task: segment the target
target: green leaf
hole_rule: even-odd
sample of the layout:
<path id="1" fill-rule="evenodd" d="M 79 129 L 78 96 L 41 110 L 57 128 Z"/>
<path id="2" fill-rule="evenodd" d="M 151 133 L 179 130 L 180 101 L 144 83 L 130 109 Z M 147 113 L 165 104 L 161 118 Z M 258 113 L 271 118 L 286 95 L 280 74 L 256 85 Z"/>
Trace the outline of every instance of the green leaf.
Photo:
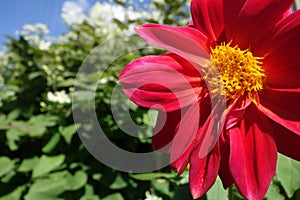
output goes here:
<path id="1" fill-rule="evenodd" d="M 131 177 L 133 177 L 135 179 L 143 181 L 147 181 L 151 180 L 150 181 L 157 178 L 164 178 L 168 179 L 170 178 L 174 178 L 178 175 L 175 173 L 145 173 L 141 174 L 132 174 Z"/>
<path id="2" fill-rule="evenodd" d="M 0 157 L 0 177 L 1 177 L 12 170 L 14 167 L 14 163 L 10 158 L 3 156 L 5 157 Z"/>
<path id="3" fill-rule="evenodd" d="M 68 190 L 74 191 L 79 189 L 83 187 L 87 182 L 88 177 L 86 173 L 82 171 L 77 171 L 74 176 L 69 176 L 66 180 L 68 186 Z"/>
<path id="4" fill-rule="evenodd" d="M 58 83 L 58 86 L 61 87 L 70 87 L 74 85 L 75 79 L 71 78 L 70 78 L 68 79 L 67 79 Z"/>
<path id="5" fill-rule="evenodd" d="M 22 186 L 20 186 L 18 187 L 10 193 L 6 195 L 1 197 L 1 200 L 14 200 L 21 199 L 21 196 L 23 192 L 26 188 L 26 186 L 24 185 Z"/>
<path id="6" fill-rule="evenodd" d="M 110 186 L 109 188 L 112 189 L 121 189 L 127 187 L 128 184 L 126 183 L 120 175 L 118 175 L 114 181 Z"/>
<path id="7" fill-rule="evenodd" d="M 70 125 L 66 127 L 59 127 L 59 131 L 63 137 L 67 144 L 70 144 L 73 136 L 76 132 L 76 126 L 74 125 Z"/>
<path id="8" fill-rule="evenodd" d="M 270 186 L 266 195 L 267 200 L 275 200 L 273 199 L 280 200 L 285 200 L 285 197 L 280 193 L 280 189 L 278 185 L 273 181 L 272 181 Z"/>
<path id="9" fill-rule="evenodd" d="M 54 126 L 56 123 L 57 118 L 54 116 L 36 115 L 38 116 L 33 116 L 27 121 L 12 121 L 11 124 L 11 130 L 14 130 L 19 132 L 23 134 L 24 135 L 28 135 L 32 137 L 41 137 L 46 131 L 48 126 L 49 127 Z"/>
<path id="10" fill-rule="evenodd" d="M 18 168 L 17 171 L 20 172 L 28 172 L 33 170 L 36 166 L 39 160 L 39 158 L 38 157 L 34 157 L 29 159 L 24 159 L 21 164 Z"/>
<path id="11" fill-rule="evenodd" d="M 82 200 L 100 200 L 100 198 L 96 195 L 94 194 L 94 190 L 92 186 L 90 185 L 86 185 L 85 187 L 85 191 L 84 195 L 79 199 Z"/>
<path id="12" fill-rule="evenodd" d="M 42 155 L 33 171 L 32 177 L 35 178 L 46 174 L 58 168 L 63 163 L 65 159 L 65 155 L 61 155 L 49 157 L 44 155 Z"/>
<path id="13" fill-rule="evenodd" d="M 10 122 L 16 119 L 20 116 L 20 110 L 18 109 L 16 109 L 14 110 L 8 114 L 7 119 L 8 122 Z"/>
<path id="14" fill-rule="evenodd" d="M 207 194 L 207 200 L 213 200 L 217 199 L 228 200 L 228 192 L 223 188 L 221 180 L 218 176 L 217 179 L 213 186 L 212 187 L 207 193 L 206 196 Z"/>
<path id="15" fill-rule="evenodd" d="M 73 177 L 68 171 L 60 171 L 62 172 L 58 172 L 50 174 L 44 178 L 37 178 L 30 188 L 26 196 L 25 195 L 25 199 L 31 200 L 50 199 L 57 199 L 57 196 L 67 191 L 75 191 L 83 187 L 87 182 L 87 176 L 85 172 L 81 171 L 77 171 Z"/>
<path id="16" fill-rule="evenodd" d="M 168 196 L 172 195 L 172 192 L 170 192 L 170 183 L 165 179 L 155 179 L 157 180 L 152 180 L 151 182 L 154 188 L 158 191 Z"/>
<path id="17" fill-rule="evenodd" d="M 20 136 L 23 134 L 19 131 L 14 129 L 9 129 L 6 133 L 7 140 L 7 144 L 10 150 L 13 151 L 17 150 L 18 148 L 18 146 L 16 142 L 18 142 L 20 140 Z"/>
<path id="18" fill-rule="evenodd" d="M 110 195 L 109 195 L 102 199 L 103 200 L 124 200 L 124 199 L 120 193 L 115 193 Z"/>
<path id="19" fill-rule="evenodd" d="M 55 133 L 51 138 L 49 142 L 42 148 L 42 152 L 46 153 L 50 153 L 54 148 L 55 150 L 56 145 L 59 143 L 61 136 L 57 133 Z"/>
<path id="20" fill-rule="evenodd" d="M 299 188 L 300 188 L 300 162 L 296 161 L 285 156 L 281 154 L 278 155 L 277 170 L 276 174 L 277 176 L 279 181 L 283 187 L 289 198 L 291 198 L 296 190 Z"/>
<path id="21" fill-rule="evenodd" d="M 28 79 L 31 80 L 32 80 L 40 76 L 43 76 L 45 74 L 43 72 L 37 71 L 38 72 L 33 72 L 28 75 Z"/>
<path id="22" fill-rule="evenodd" d="M 44 179 L 37 179 L 31 186 L 28 192 L 25 196 L 25 200 L 42 200 L 40 199 L 46 200 L 50 200 L 57 199 L 56 197 L 61 194 L 65 191 L 67 190 L 66 177 L 67 175 L 68 177 L 68 172 L 64 171 L 65 172 L 53 173 L 55 174 L 50 174 L 48 178 Z"/>
<path id="23" fill-rule="evenodd" d="M 12 170 L 8 172 L 1 178 L 1 182 L 4 183 L 10 183 L 11 180 L 16 176 L 17 172 L 14 170 Z"/>

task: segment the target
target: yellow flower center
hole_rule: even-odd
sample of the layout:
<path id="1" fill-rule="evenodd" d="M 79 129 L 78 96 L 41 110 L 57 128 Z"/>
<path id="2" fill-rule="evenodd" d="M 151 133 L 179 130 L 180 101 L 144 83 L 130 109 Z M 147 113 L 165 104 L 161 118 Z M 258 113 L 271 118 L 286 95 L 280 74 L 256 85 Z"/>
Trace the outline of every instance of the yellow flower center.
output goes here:
<path id="1" fill-rule="evenodd" d="M 245 50 L 241 50 L 238 46 L 232 47 L 230 46 L 231 42 L 227 44 L 223 43 L 217 46 L 213 49 L 211 49 L 210 57 L 214 64 L 217 68 L 218 72 L 223 83 L 223 92 L 225 92 L 226 98 L 229 101 L 233 100 L 243 95 L 246 95 L 256 103 L 256 96 L 257 92 L 263 88 L 263 79 L 265 75 L 263 70 L 261 66 L 262 62 L 261 63 L 262 58 L 253 56 L 252 52 L 249 49 Z M 217 77 L 209 74 L 210 80 L 217 81 L 212 79 L 217 78 Z"/>

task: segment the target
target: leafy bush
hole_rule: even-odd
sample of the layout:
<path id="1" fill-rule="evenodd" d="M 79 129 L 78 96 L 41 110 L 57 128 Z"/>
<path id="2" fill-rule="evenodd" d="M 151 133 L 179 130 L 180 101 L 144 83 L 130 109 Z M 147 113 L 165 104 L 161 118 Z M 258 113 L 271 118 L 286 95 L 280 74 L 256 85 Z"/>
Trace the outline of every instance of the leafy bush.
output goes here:
<path id="1" fill-rule="evenodd" d="M 13 199 L 39 200 L 54 199 L 110 200 L 133 199 L 144 199 L 155 194 L 165 199 L 191 199 L 188 188 L 188 177 L 186 172 L 179 177 L 167 167 L 156 172 L 143 174 L 134 174 L 117 171 L 100 163 L 87 151 L 76 133 L 76 129 L 72 115 L 71 95 L 74 90 L 74 82 L 79 68 L 86 57 L 101 42 L 115 34 L 132 26 L 147 22 L 180 25 L 187 24 L 189 16 L 186 0 L 166 0 L 164 1 L 155 1 L 152 6 L 157 13 L 156 19 L 147 14 L 142 18 L 132 19 L 128 18 L 123 21 L 116 19 L 112 22 L 95 23 L 105 19 L 95 19 L 89 18 L 79 23 L 71 24 L 69 32 L 58 39 L 50 42 L 46 33 L 38 34 L 32 33 L 28 35 L 24 34 L 17 38 L 10 37 L 6 51 L 1 55 L 0 66 L 0 153 L 0 199 L 6 200 Z M 151 151 L 151 138 L 139 139 L 130 137 L 118 127 L 112 116 L 111 103 L 112 93 L 117 82 L 117 77 L 122 68 L 133 59 L 148 54 L 160 54 L 162 50 L 148 49 L 142 49 L 132 53 L 126 54 L 111 64 L 107 71 L 100 77 L 98 73 L 91 73 L 85 78 L 89 81 L 99 81 L 95 99 L 95 107 L 97 111 L 99 123 L 112 142 L 124 149 L 134 152 L 144 152 Z M 300 176 L 299 163 L 289 160 L 281 155 L 278 170 L 278 174 L 272 185 L 268 194 L 268 199 L 283 199 L 287 197 L 292 197 L 294 193 L 300 186 L 300 181 L 292 178 L 288 173 L 292 172 L 294 177 Z M 149 115 L 156 115 L 153 111 L 131 105 L 130 110 L 133 120 L 140 125 L 150 125 L 144 134 L 151 136 L 152 130 Z M 227 193 L 221 188 L 219 181 L 203 199 L 214 199 L 216 194 L 227 198 Z M 128 35 L 127 40 L 137 44 L 140 40 L 135 35 Z M 81 129 L 88 131 L 93 128 L 93 124 L 86 123 Z M 111 56 L 111 51 L 117 50 L 113 45 L 112 49 L 107 49 L 107 57 Z M 73 109 L 84 109 L 84 108 L 73 105 Z M 121 1 L 115 1 L 120 5 L 126 7 Z M 82 86 L 85 90 L 89 90 L 88 86 Z M 117 47 L 121 49 L 126 47 Z"/>

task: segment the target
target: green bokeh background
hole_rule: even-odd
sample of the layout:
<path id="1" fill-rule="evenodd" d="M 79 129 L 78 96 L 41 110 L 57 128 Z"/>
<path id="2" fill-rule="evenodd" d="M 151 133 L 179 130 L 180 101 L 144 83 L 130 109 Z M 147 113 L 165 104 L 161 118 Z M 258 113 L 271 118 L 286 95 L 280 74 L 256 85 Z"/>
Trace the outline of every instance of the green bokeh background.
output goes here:
<path id="1" fill-rule="evenodd" d="M 88 200 L 134 200 L 158 197 L 165 200 L 185 200 L 192 199 L 189 192 L 187 170 L 179 177 L 167 167 L 154 172 L 142 174 L 136 174 L 121 172 L 106 166 L 99 162 L 87 151 L 77 135 L 72 115 L 71 94 L 74 90 L 74 82 L 77 72 L 83 61 L 92 49 L 111 36 L 127 30 L 129 26 L 135 26 L 145 23 L 160 23 L 172 25 L 186 25 L 190 17 L 187 0 L 165 0 L 152 2 L 152 7 L 158 14 L 155 20 L 150 16 L 135 20 L 126 19 L 122 22 L 115 19 L 111 22 L 114 26 L 105 27 L 105 23 L 97 25 L 88 20 L 69 26 L 69 32 L 61 36 L 59 40 L 52 41 L 48 48 L 42 49 L 39 41 L 43 41 L 47 36 L 40 33 L 30 33 L 37 40 L 32 40 L 26 35 L 21 35 L 17 38 L 10 37 L 5 49 L 0 55 L 0 200 L 16 200 L 20 199 L 33 200 L 75 199 Z M 114 121 L 111 112 L 111 96 L 119 74 L 123 67 L 131 61 L 139 57 L 150 54 L 161 54 L 162 50 L 152 49 L 144 49 L 131 54 L 127 54 L 113 62 L 100 78 L 97 73 L 91 74 L 86 78 L 90 81 L 100 81 L 97 90 L 95 100 L 99 123 L 112 142 L 124 149 L 135 152 L 144 152 L 151 151 L 151 138 L 141 139 L 132 138 L 122 131 Z M 300 199 L 300 163 L 279 155 L 278 165 L 276 175 L 266 196 L 268 200 Z M 150 118 L 156 113 L 132 104 L 130 108 L 131 117 L 137 124 L 148 126 L 144 134 L 151 136 L 153 124 Z M 202 199 L 214 200 L 219 199 L 228 199 L 228 192 L 223 189 L 219 178 L 214 186 Z M 49 98 L 49 94 L 62 95 L 61 91 L 65 92 L 65 98 L 62 103 Z M 134 43 L 140 40 L 135 35 L 128 35 L 126 39 Z M 93 128 L 93 124 L 85 124 L 82 129 L 88 131 Z M 128 4 L 115 0 L 115 3 L 126 8 Z M 234 188 L 235 199 L 242 199 Z M 106 56 L 110 56 L 109 51 L 114 51 L 118 49 L 109 49 Z M 108 31 L 100 31 L 108 28 Z"/>

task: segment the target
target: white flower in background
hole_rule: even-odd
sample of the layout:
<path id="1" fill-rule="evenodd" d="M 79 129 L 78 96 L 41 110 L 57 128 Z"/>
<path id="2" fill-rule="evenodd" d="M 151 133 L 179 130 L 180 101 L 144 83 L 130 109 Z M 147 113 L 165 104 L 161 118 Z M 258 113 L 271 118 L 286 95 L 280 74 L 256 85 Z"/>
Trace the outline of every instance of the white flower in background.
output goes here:
<path id="1" fill-rule="evenodd" d="M 49 34 L 49 30 L 47 26 L 47 25 L 41 23 L 38 23 L 34 24 L 25 24 L 20 31 L 16 31 L 16 35 L 22 36 L 25 39 L 32 44 L 34 44 L 38 46 L 40 50 L 46 50 L 50 47 L 51 43 L 50 40 L 52 39 L 47 35 Z"/>
<path id="2" fill-rule="evenodd" d="M 51 91 L 47 93 L 47 97 L 49 101 L 54 102 L 61 103 L 59 104 L 63 104 L 67 103 L 65 104 L 71 103 L 71 98 L 70 100 L 69 94 L 68 96 L 64 90 L 60 91 L 57 91 L 53 93 Z"/>
<path id="3" fill-rule="evenodd" d="M 22 29 L 23 30 L 19 31 L 19 34 L 23 36 L 32 35 L 45 35 L 49 34 L 49 30 L 47 26 L 47 25 L 41 23 L 38 23 L 34 24 L 25 24 Z"/>
<path id="4" fill-rule="evenodd" d="M 152 194 L 148 191 L 144 194 L 146 195 L 146 199 L 144 200 L 164 200 L 160 197 L 155 196 L 157 195 Z"/>
<path id="5" fill-rule="evenodd" d="M 115 31 L 118 29 L 117 25 L 112 20 L 116 19 L 122 23 L 124 23 L 127 19 L 131 20 L 142 19 L 151 17 L 155 20 L 159 21 L 162 17 L 161 13 L 157 10 L 149 9 L 151 10 L 137 10 L 137 6 L 129 6 L 126 8 L 120 5 L 113 3 L 106 2 L 102 2 L 97 1 L 94 5 L 90 7 L 86 0 L 79 0 L 75 1 L 65 1 L 63 5 L 62 12 L 62 16 L 66 23 L 70 25 L 79 24 L 85 20 L 86 20 L 92 25 L 101 30 L 105 34 L 112 30 Z M 129 4 L 133 4 L 133 2 L 126 1 Z M 131 30 L 134 27 L 130 27 Z M 163 0 L 159 0 L 163 2 Z"/>
<path id="6" fill-rule="evenodd" d="M 86 20 L 86 16 L 84 13 L 86 8 L 87 10 L 88 6 L 88 1 L 84 0 L 78 0 L 76 1 L 66 1 L 63 3 L 62 12 L 62 17 L 67 24 L 69 25 L 81 23 L 85 18 Z"/>
<path id="7" fill-rule="evenodd" d="M 49 41 L 40 41 L 39 48 L 39 49 L 44 50 L 48 50 L 51 45 L 51 42 Z"/>

